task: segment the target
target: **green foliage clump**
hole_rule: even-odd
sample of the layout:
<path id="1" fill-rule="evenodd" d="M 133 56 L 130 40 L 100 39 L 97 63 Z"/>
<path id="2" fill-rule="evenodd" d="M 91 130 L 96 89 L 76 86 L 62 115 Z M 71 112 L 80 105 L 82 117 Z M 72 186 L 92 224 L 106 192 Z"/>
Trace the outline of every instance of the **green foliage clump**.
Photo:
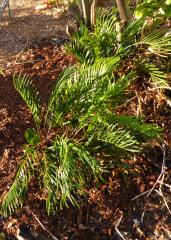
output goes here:
<path id="1" fill-rule="evenodd" d="M 92 178 L 96 181 L 102 178 L 103 174 L 107 169 L 110 164 L 122 159 L 125 154 L 128 155 L 141 151 L 142 147 L 142 143 L 151 138 L 156 138 L 162 130 L 153 124 L 147 124 L 141 119 L 133 116 L 117 115 L 117 108 L 127 100 L 126 91 L 130 84 L 135 80 L 139 73 L 137 69 L 141 69 L 144 73 L 149 75 L 157 85 L 167 87 L 167 82 L 161 70 L 154 64 L 153 56 L 157 55 L 166 56 L 170 53 L 170 36 L 163 32 L 155 30 L 146 34 L 140 34 L 144 26 L 143 20 L 136 20 L 120 35 L 116 10 L 98 13 L 94 32 L 90 33 L 86 27 L 82 25 L 79 30 L 72 39 L 68 49 L 78 57 L 80 64 L 75 65 L 68 68 L 60 75 L 52 92 L 46 108 L 42 111 L 39 94 L 29 79 L 25 76 L 14 76 L 14 86 L 28 106 L 33 115 L 36 125 L 36 129 L 28 129 L 25 134 L 26 146 L 22 161 L 19 167 L 13 184 L 10 189 L 4 197 L 1 207 L 1 214 L 6 216 L 21 208 L 28 189 L 29 183 L 33 177 L 37 177 L 40 188 L 46 201 L 46 208 L 48 213 L 54 212 L 59 204 L 60 208 L 70 203 L 77 205 L 79 196 L 84 193 L 85 187 L 90 184 Z M 128 71 L 119 71 L 124 62 L 131 58 L 136 61 L 137 67 L 132 68 Z M 136 53 L 141 51 L 143 57 Z M 149 57 L 144 59 L 144 55 Z"/>
<path id="2" fill-rule="evenodd" d="M 125 100 L 124 93 L 130 83 L 134 78 L 134 73 L 124 75 L 116 80 L 112 72 L 119 62 L 119 57 L 112 57 L 102 61 L 98 61 L 91 66 L 82 65 L 69 67 L 59 78 L 55 87 L 52 92 L 45 117 L 40 124 L 37 114 L 39 107 L 38 94 L 25 76 L 14 77 L 14 86 L 26 102 L 32 112 L 39 130 L 28 129 L 25 134 L 25 138 L 27 142 L 23 159 L 18 169 L 15 180 L 9 191 L 5 196 L 1 208 L 1 214 L 6 215 L 10 214 L 15 210 L 21 207 L 30 181 L 33 176 L 39 176 L 40 186 L 44 191 L 46 200 L 46 206 L 48 213 L 55 211 L 58 201 L 61 207 L 68 204 L 68 199 L 72 204 L 77 204 L 78 195 L 90 181 L 92 177 L 96 179 L 101 177 L 107 166 L 108 162 L 105 157 L 108 153 L 108 148 L 115 155 L 115 159 L 121 157 L 123 152 L 128 154 L 137 152 L 141 150 L 141 145 L 139 141 L 139 135 L 145 139 L 159 135 L 160 129 L 152 124 L 146 124 L 134 117 L 124 116 L 117 116 L 114 109 Z M 40 132 L 40 125 L 44 122 L 45 128 Z M 110 161 L 115 161 L 112 155 L 113 160 L 109 157 Z"/>
<path id="3" fill-rule="evenodd" d="M 165 27 L 161 28 L 159 23 L 149 26 L 149 24 L 145 17 L 132 21 L 127 28 L 122 31 L 120 26 L 117 9 L 111 10 L 101 9 L 97 11 L 96 18 L 96 23 L 93 32 L 90 32 L 85 25 L 81 25 L 79 29 L 71 39 L 71 44 L 67 48 L 70 53 L 74 54 L 80 63 L 90 65 L 100 58 L 105 60 L 106 58 L 114 56 L 120 58 L 117 69 L 120 69 L 130 61 L 133 69 L 141 76 L 143 74 L 153 81 L 156 87 L 170 88 L 167 82 L 167 75 L 162 71 L 165 71 L 165 64 L 163 67 L 163 62 L 171 53 L 171 36 L 170 29 Z"/>
<path id="4" fill-rule="evenodd" d="M 138 5 L 135 10 L 135 15 L 137 18 L 146 17 L 146 16 L 155 18 L 159 20 L 159 19 L 166 18 L 170 18 L 171 16 L 171 0 L 144 0 L 139 4 Z"/>

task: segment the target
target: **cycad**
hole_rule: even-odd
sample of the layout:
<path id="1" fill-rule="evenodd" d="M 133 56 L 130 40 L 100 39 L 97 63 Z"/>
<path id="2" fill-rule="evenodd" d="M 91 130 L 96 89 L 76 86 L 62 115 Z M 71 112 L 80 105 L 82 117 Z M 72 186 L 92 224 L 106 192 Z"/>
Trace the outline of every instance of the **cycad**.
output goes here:
<path id="1" fill-rule="evenodd" d="M 131 72 L 116 79 L 114 74 L 120 62 L 119 56 L 96 60 L 92 66 L 86 64 L 70 67 L 63 72 L 59 78 L 47 105 L 47 112 L 44 118 L 41 118 L 41 111 L 38 93 L 33 86 L 30 80 L 25 76 L 14 76 L 14 85 L 17 90 L 25 101 L 33 114 L 38 131 L 31 129 L 27 130 L 25 136 L 27 143 L 22 161 L 19 167 L 13 184 L 4 197 L 1 208 L 1 214 L 6 216 L 16 210 L 21 208 L 29 183 L 33 176 L 38 176 L 40 187 L 44 192 L 46 199 L 46 208 L 49 213 L 54 212 L 58 206 L 68 205 L 70 201 L 75 206 L 80 195 L 84 193 L 84 189 L 90 182 L 93 178 L 97 180 L 102 177 L 102 173 L 107 169 L 108 162 L 105 156 L 111 152 L 113 156 L 108 158 L 114 162 L 116 157 L 117 161 L 123 152 L 128 154 L 140 151 L 141 147 L 140 139 L 145 139 L 158 136 L 160 129 L 151 124 L 145 124 L 142 120 L 135 117 L 123 116 L 117 116 L 115 113 L 115 108 L 126 100 L 124 92 L 136 76 L 136 72 Z M 40 119 L 43 124 L 45 129 L 40 130 Z M 115 155 L 116 151 L 120 155 Z"/>
<path id="2" fill-rule="evenodd" d="M 160 25 L 154 24 L 150 27 L 147 22 L 145 18 L 134 20 L 130 23 L 128 27 L 121 32 L 117 10 L 110 10 L 98 9 L 96 16 L 96 23 L 94 27 L 94 32 L 89 32 L 85 25 L 81 25 L 79 30 L 74 34 L 76 35 L 72 37 L 70 45 L 66 47 L 70 53 L 74 54 L 81 63 L 91 64 L 98 58 L 102 58 L 105 60 L 106 58 L 115 56 L 120 58 L 120 66 L 124 65 L 131 60 L 131 63 L 134 69 L 138 66 L 146 64 L 150 66 L 145 70 L 150 69 L 148 76 L 157 87 L 164 87 L 169 88 L 169 86 L 166 80 L 167 79 L 162 76 L 166 75 L 163 72 L 164 68 L 163 64 L 158 64 L 158 74 L 155 69 L 153 75 L 152 70 L 151 64 L 156 65 L 156 61 L 158 63 L 165 62 L 161 59 L 169 57 L 167 56 L 171 54 L 171 35 L 170 30 L 164 27 L 161 31 L 160 29 Z M 157 73 L 157 77 L 153 76 Z"/>

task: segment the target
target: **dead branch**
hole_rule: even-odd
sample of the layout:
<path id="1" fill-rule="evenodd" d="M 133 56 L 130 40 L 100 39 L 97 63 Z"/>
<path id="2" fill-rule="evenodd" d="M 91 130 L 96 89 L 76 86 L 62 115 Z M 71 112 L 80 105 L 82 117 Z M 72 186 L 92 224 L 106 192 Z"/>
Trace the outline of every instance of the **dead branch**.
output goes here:
<path id="1" fill-rule="evenodd" d="M 157 179 L 152 188 L 138 195 L 131 199 L 131 201 L 133 201 L 138 198 L 144 196 L 146 193 L 147 195 L 147 197 L 154 191 L 162 198 L 165 205 L 170 215 L 171 215 L 171 210 L 165 197 L 163 193 L 162 188 L 164 186 L 166 186 L 171 189 L 171 186 L 168 184 L 164 183 L 166 171 L 166 167 L 165 163 L 166 157 L 166 153 L 164 143 L 163 146 L 160 146 L 162 150 L 163 154 L 163 158 L 162 163 L 161 171 Z M 158 189 L 155 188 L 159 185 Z"/>
<path id="2" fill-rule="evenodd" d="M 37 217 L 33 212 L 32 214 L 36 221 L 37 221 L 44 231 L 45 231 L 50 235 L 53 240 L 60 240 L 55 236 L 50 232 L 50 231 L 46 229 Z"/>
<path id="3" fill-rule="evenodd" d="M 121 239 L 126 240 L 119 230 L 118 228 L 123 218 L 123 214 L 122 214 L 119 219 L 116 225 L 115 226 L 115 230 L 117 233 L 121 238 Z"/>

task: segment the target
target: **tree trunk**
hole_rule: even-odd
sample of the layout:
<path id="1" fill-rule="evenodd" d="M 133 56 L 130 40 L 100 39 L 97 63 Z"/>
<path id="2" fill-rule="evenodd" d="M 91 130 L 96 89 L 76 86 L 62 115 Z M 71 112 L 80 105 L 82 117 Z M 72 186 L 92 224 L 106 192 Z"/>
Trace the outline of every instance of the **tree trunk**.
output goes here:
<path id="1" fill-rule="evenodd" d="M 116 0 L 116 3 L 119 11 L 121 22 L 122 23 L 124 28 L 128 25 L 131 19 L 131 15 L 129 9 L 128 0 Z"/>
<path id="2" fill-rule="evenodd" d="M 80 3 L 81 1 L 81 5 L 80 7 L 82 11 L 82 13 L 84 20 L 85 24 L 91 29 L 92 29 L 95 23 L 95 14 L 96 8 L 101 6 L 103 5 L 102 0 L 81 0 Z"/>
<path id="3" fill-rule="evenodd" d="M 83 16 L 85 23 L 89 28 L 91 24 L 91 4 L 92 0 L 81 0 L 81 7 Z"/>

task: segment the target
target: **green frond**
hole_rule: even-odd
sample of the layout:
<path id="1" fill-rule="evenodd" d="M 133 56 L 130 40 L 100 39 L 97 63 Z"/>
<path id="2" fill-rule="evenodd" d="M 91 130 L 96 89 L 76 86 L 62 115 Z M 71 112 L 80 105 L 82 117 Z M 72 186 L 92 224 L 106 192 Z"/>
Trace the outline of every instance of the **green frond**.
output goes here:
<path id="1" fill-rule="evenodd" d="M 112 77 L 112 72 L 113 68 L 117 65 L 119 61 L 119 57 L 115 57 L 111 58 L 104 59 L 106 60 L 101 59 L 97 61 L 91 66 L 82 65 L 79 69 L 75 68 L 72 72 L 68 74 L 64 71 L 64 75 L 67 75 L 67 78 L 61 78 L 57 84 L 51 98 L 49 108 L 51 112 L 51 118 L 54 123 L 58 124 L 59 119 L 69 113 L 72 116 L 74 116 L 76 112 L 80 114 L 84 112 L 88 108 L 92 105 L 92 104 L 98 97 L 100 93 L 104 93 L 108 85 L 111 75 Z"/>
<path id="2" fill-rule="evenodd" d="M 18 76 L 14 75 L 13 79 L 13 83 L 15 88 L 19 93 L 28 106 L 32 114 L 37 125 L 39 125 L 41 120 L 40 117 L 40 100 L 38 91 L 35 89 L 33 85 L 31 80 L 25 75 L 23 77 L 21 74 Z"/>
<path id="3" fill-rule="evenodd" d="M 148 46 L 148 51 L 153 54 L 155 54 L 162 57 L 166 57 L 171 54 L 171 34 L 169 34 L 167 33 L 167 29 L 161 29 L 163 30 L 157 29 L 143 36 L 138 44 L 143 44 Z"/>
<path id="4" fill-rule="evenodd" d="M 86 63 L 88 65 L 92 64 L 94 61 L 96 57 L 97 53 L 96 53 L 92 43 L 90 42 L 83 42 L 79 39 L 77 38 L 73 38 L 70 44 L 66 45 L 66 48 L 68 52 L 74 55 L 81 64 Z"/>
<path id="5" fill-rule="evenodd" d="M 117 125 L 110 125 L 107 127 L 102 125 L 97 127 L 99 129 L 95 135 L 95 138 L 99 141 L 101 141 L 115 146 L 125 151 L 134 152 L 139 152 L 141 149 L 137 140 L 132 134 L 131 136 L 131 132 L 125 130 L 120 128 L 119 129 Z"/>
<path id="6" fill-rule="evenodd" d="M 60 137 L 62 138 L 58 138 L 50 148 L 47 156 L 48 158 L 48 162 L 45 174 L 44 183 L 44 187 L 47 191 L 48 194 L 46 202 L 46 208 L 48 212 L 55 211 L 57 203 L 59 201 L 61 208 L 63 205 L 67 205 L 68 199 L 72 204 L 76 205 L 76 200 L 74 196 L 75 191 L 81 189 L 82 180 L 77 172 L 79 166 L 76 166 L 76 158 L 71 150 L 71 147 L 68 139 Z"/>
<path id="7" fill-rule="evenodd" d="M 74 143 L 72 147 L 73 152 L 78 155 L 78 156 L 82 163 L 86 166 L 85 169 L 89 168 L 89 170 L 90 168 L 94 177 L 98 177 L 99 178 L 103 170 L 101 165 L 100 164 L 95 158 L 95 157 L 92 156 L 89 151 L 88 152 L 84 146 L 80 144 Z"/>
<path id="8" fill-rule="evenodd" d="M 85 42 L 89 42 L 89 37 L 90 39 L 91 34 L 89 30 L 85 24 L 80 23 L 80 27 L 79 28 L 75 33 L 73 36 L 73 39 L 72 37 L 71 41 L 76 38 L 77 39 L 78 39 L 82 42 L 87 41 Z"/>
<path id="9" fill-rule="evenodd" d="M 152 64 L 147 66 L 148 68 L 148 72 L 150 75 L 153 82 L 154 83 L 158 86 L 156 87 L 166 88 L 170 88 L 169 83 L 168 85 L 167 78 L 168 78 L 166 74 L 159 69 L 159 68 L 154 65 L 153 66 Z"/>
<path id="10" fill-rule="evenodd" d="M 136 41 L 138 39 L 136 39 L 138 35 L 141 31 L 143 27 L 144 23 L 144 19 L 137 19 L 139 20 L 135 20 L 129 24 L 129 25 L 124 31 L 121 37 L 121 47 L 126 47 L 130 45 Z"/>
<path id="11" fill-rule="evenodd" d="M 144 72 L 147 72 L 151 77 L 151 79 L 156 86 L 160 88 L 170 88 L 169 84 L 168 83 L 167 78 L 168 78 L 166 74 L 159 69 L 155 64 L 146 63 L 144 64 L 146 65 L 142 66 L 144 70 Z"/>
<path id="12" fill-rule="evenodd" d="M 48 213 L 55 210 L 57 206 L 57 202 L 59 202 L 61 207 L 68 204 L 69 200 L 73 205 L 77 205 L 76 197 L 78 193 L 82 191 L 85 186 L 85 179 L 92 175 L 96 176 L 100 176 L 101 172 L 101 168 L 100 165 L 95 158 L 91 156 L 89 152 L 81 145 L 73 142 L 65 137 L 59 137 L 54 143 L 52 147 L 49 148 L 48 157 L 47 162 L 48 160 L 44 181 L 44 187 L 47 191 L 48 196 L 47 197 L 46 206 Z M 89 170 L 89 176 L 86 176 Z"/>
<path id="13" fill-rule="evenodd" d="M 118 43 L 117 41 L 118 31 L 119 33 L 118 27 L 118 23 L 117 10 L 115 9 L 100 9 L 97 11 L 96 18 L 96 23 L 94 29 L 94 31 L 92 35 L 94 40 L 95 40 L 94 44 L 94 48 L 96 52 L 96 56 L 99 57 L 109 57 L 113 56 L 117 48 Z"/>
<path id="14" fill-rule="evenodd" d="M 111 57 L 113 54 L 115 47 L 116 43 L 117 31 L 116 23 L 117 25 L 116 9 L 108 10 L 100 9 L 97 11 L 96 18 L 96 23 L 94 27 L 94 31 L 90 33 L 85 25 L 81 25 L 79 29 L 71 39 L 71 43 L 68 45 L 66 45 L 66 49 L 71 53 L 74 54 L 79 61 L 80 63 L 84 63 L 88 65 L 93 64 L 95 59 L 97 58 L 104 57 Z"/>
<path id="15" fill-rule="evenodd" d="M 6 217 L 10 215 L 17 210 L 21 209 L 23 205 L 23 201 L 26 195 L 27 187 L 28 189 L 28 184 L 30 181 L 32 175 L 33 167 L 34 149 L 30 147 L 26 149 L 26 152 L 23 158 L 23 160 L 19 166 L 19 167 L 16 174 L 15 179 L 10 189 L 6 194 L 3 199 L 3 200 L 0 211 L 2 215 Z"/>
<path id="16" fill-rule="evenodd" d="M 57 175 L 56 168 L 57 170 L 57 165 L 55 161 L 51 161 L 50 157 L 48 162 L 47 160 L 46 166 L 44 178 L 44 189 L 45 189 L 47 193 L 46 202 L 46 209 L 49 215 L 51 212 L 55 212 L 57 206 L 57 202 L 60 197 L 60 195 L 58 193 L 59 190 L 58 189 Z"/>
<path id="17" fill-rule="evenodd" d="M 81 64 L 85 63 L 88 65 L 92 64 L 93 63 L 95 59 L 97 54 L 95 48 L 94 48 L 96 45 L 96 40 L 85 25 L 81 24 L 78 30 L 71 39 L 71 41 L 70 43 L 65 45 L 66 50 L 70 53 L 74 55 Z"/>
<path id="18" fill-rule="evenodd" d="M 94 35 L 96 39 L 100 39 L 102 36 L 109 35 L 109 36 L 114 34 L 114 35 L 116 39 L 116 23 L 118 19 L 116 15 L 117 11 L 117 9 L 101 9 L 101 8 L 97 10 L 96 15 L 96 21 L 93 34 Z"/>
<path id="19" fill-rule="evenodd" d="M 27 143 L 33 145 L 35 145 L 39 143 L 40 141 L 40 137 L 38 133 L 36 132 L 38 131 L 34 131 L 36 130 L 32 128 L 28 128 L 25 132 L 24 137 Z"/>
<path id="20" fill-rule="evenodd" d="M 132 132 L 120 127 L 118 124 L 110 124 L 106 121 L 105 117 L 103 117 L 98 113 L 95 114 L 90 116 L 89 125 L 87 130 L 90 137 L 90 138 L 98 140 L 98 141 L 106 143 L 123 150 L 123 151 L 134 152 L 138 152 L 141 150 L 140 145 L 138 141 L 135 137 Z"/>
<path id="21" fill-rule="evenodd" d="M 63 113 L 65 110 L 62 105 L 62 104 L 63 95 L 66 89 L 66 94 L 68 90 L 67 90 L 69 83 L 72 85 L 72 81 L 77 77 L 78 73 L 77 67 L 75 65 L 70 67 L 69 67 L 65 70 L 62 73 L 59 77 L 57 83 L 54 88 L 51 94 L 48 106 L 46 117 L 48 121 L 54 124 L 58 124 L 61 120 Z M 63 111 L 60 110 L 63 109 Z"/>
<path id="22" fill-rule="evenodd" d="M 120 79 L 108 85 L 108 87 L 105 93 L 104 94 L 104 99 L 107 99 L 114 98 L 117 103 L 121 102 L 118 100 L 121 99 L 119 100 L 123 99 L 121 98 L 124 93 L 124 92 L 135 78 L 136 77 L 136 73 L 135 72 L 131 72 L 126 75 L 123 75 Z"/>
<path id="23" fill-rule="evenodd" d="M 70 77 L 71 79 L 75 77 L 77 71 L 77 67 L 78 66 L 74 65 L 69 67 L 61 73 L 57 81 L 57 83 L 54 88 L 51 94 L 49 104 L 48 109 L 51 109 L 52 105 L 56 102 L 57 102 L 56 95 L 58 98 L 58 95 L 61 91 L 67 87 L 67 82 L 69 81 Z"/>
<path id="24" fill-rule="evenodd" d="M 138 135 L 147 138 L 156 138 L 160 135 L 161 131 L 161 128 L 160 128 L 154 124 L 146 123 L 141 119 L 134 116 L 120 115 L 115 115 L 111 113 L 108 112 L 105 117 L 108 123 L 118 124 L 123 127 L 134 132 L 135 135 L 140 134 Z"/>

